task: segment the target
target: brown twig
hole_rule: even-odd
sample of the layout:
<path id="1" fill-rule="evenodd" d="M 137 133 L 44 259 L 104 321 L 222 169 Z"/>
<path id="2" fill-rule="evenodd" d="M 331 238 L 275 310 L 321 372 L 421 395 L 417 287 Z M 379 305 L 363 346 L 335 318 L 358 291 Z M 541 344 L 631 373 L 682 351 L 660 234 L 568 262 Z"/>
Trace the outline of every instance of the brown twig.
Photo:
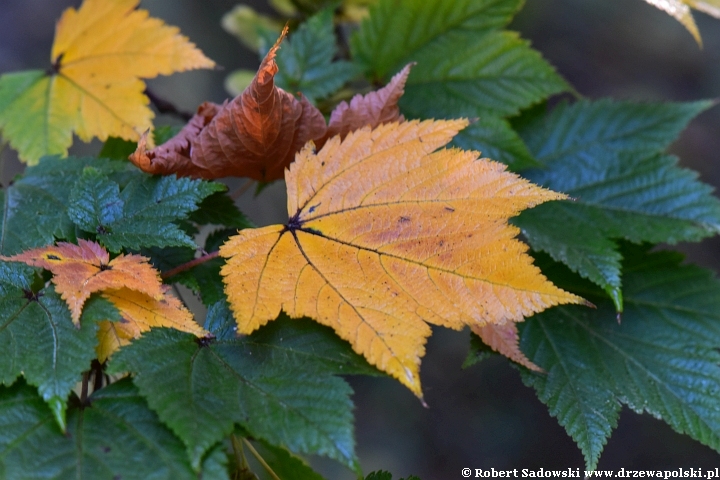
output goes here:
<path id="1" fill-rule="evenodd" d="M 188 270 L 196 266 L 211 260 L 219 256 L 219 251 L 213 251 L 215 252 L 208 253 L 190 261 L 180 265 L 163 273 L 160 277 L 164 280 L 178 274 Z"/>

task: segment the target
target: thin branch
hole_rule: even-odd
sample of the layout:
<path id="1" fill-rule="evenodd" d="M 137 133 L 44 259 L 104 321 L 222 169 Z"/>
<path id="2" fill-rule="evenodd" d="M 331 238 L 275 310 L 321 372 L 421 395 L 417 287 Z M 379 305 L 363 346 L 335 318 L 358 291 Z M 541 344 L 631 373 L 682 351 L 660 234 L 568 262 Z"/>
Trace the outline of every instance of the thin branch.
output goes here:
<path id="1" fill-rule="evenodd" d="M 213 251 L 215 252 L 208 253 L 190 261 L 180 265 L 162 274 L 161 277 L 164 280 L 178 274 L 193 268 L 194 267 L 218 257 L 220 251 Z"/>

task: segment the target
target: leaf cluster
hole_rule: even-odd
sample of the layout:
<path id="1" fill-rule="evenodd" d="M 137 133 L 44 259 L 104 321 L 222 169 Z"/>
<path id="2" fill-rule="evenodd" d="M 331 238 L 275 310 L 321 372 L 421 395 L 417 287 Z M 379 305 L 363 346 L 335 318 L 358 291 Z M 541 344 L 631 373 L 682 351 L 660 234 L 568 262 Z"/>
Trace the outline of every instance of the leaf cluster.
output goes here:
<path id="1" fill-rule="evenodd" d="M 485 333 L 476 325 L 467 366 L 478 362 L 493 349 L 518 362 L 521 377 L 580 447 L 589 470 L 595 469 L 623 405 L 660 418 L 677 430 L 720 452 L 720 354 L 720 284 L 709 271 L 683 264 L 678 253 L 652 250 L 653 245 L 702 240 L 720 231 L 720 202 L 694 172 L 683 168 L 666 150 L 695 116 L 712 106 L 712 102 L 668 103 L 575 99 L 548 106 L 551 95 L 577 96 L 570 86 L 528 42 L 505 27 L 522 5 L 522 0 L 349 0 L 338 5 L 312 0 L 273 1 L 278 12 L 302 21 L 281 49 L 275 41 L 283 23 L 240 7 L 223 24 L 265 58 L 258 75 L 234 74 L 229 82 L 245 93 L 225 106 L 204 104 L 182 132 L 156 129 L 157 158 L 163 153 L 191 162 L 201 133 L 216 140 L 241 123 L 231 105 L 251 101 L 265 87 L 266 98 L 285 102 L 294 121 L 310 110 L 320 129 L 310 135 L 302 122 L 278 128 L 340 149 L 327 132 L 346 134 L 362 126 L 343 122 L 342 111 L 353 110 L 352 95 L 388 83 L 373 99 L 387 95 L 391 121 L 407 119 L 408 132 L 423 120 L 466 117 L 474 121 L 453 140 L 454 146 L 481 152 L 526 179 L 571 197 L 529 209 L 513 219 L 544 274 L 575 299 L 583 297 L 596 306 L 561 305 L 535 315 L 519 327 Z M 230 303 L 266 307 L 272 300 L 227 287 L 220 272 L 225 260 L 204 255 L 241 244 L 227 239 L 251 225 L 219 182 L 190 178 L 203 175 L 146 174 L 124 159 L 137 150 L 134 143 L 110 137 L 97 158 L 45 157 L 1 190 L 0 255 L 7 257 L 58 242 L 95 241 L 113 255 L 140 253 L 171 283 L 189 287 L 208 310 L 202 327 L 211 334 L 201 338 L 171 329 L 153 329 L 117 352 L 104 366 L 95 361 L 101 322 L 126 322 L 114 304 L 96 293 L 85 303 L 78 327 L 46 271 L 0 261 L 0 478 L 91 478 L 159 478 L 255 478 L 264 471 L 281 478 L 320 478 L 301 456 L 326 455 L 362 476 L 355 450 L 352 391 L 342 374 L 379 375 L 373 355 L 360 356 L 329 328 L 306 319 L 281 318 L 241 337 L 225 291 L 241 292 Z M 0 76 L 0 129 L 21 150 L 31 131 L 55 132 L 39 120 L 52 106 L 21 112 L 38 88 L 71 75 L 59 59 L 55 74 L 33 72 Z M 274 227 L 277 237 L 320 236 L 327 225 L 318 214 L 341 196 L 318 197 L 325 203 L 297 205 L 287 225 Z M 312 147 L 305 148 L 287 176 L 311 185 L 297 196 L 309 194 L 322 178 Z M 283 150 L 268 141 L 258 158 L 293 159 L 304 139 Z M 45 153 L 61 153 L 67 144 L 53 138 L 54 133 L 39 143 Z M 372 166 L 392 176 L 397 163 L 378 160 Z M 303 178 L 297 164 L 315 165 L 317 177 Z M 324 284 L 307 299 L 319 312 Z M 421 335 L 411 355 L 417 365 L 424 349 Z M 482 233 L 482 220 L 473 220 L 463 233 Z M 390 472 L 374 472 L 366 479 L 391 479 Z M 378 140 L 366 132 L 350 137 L 355 141 Z M 371 121 L 373 128 L 387 122 L 382 111 Z M 278 312 L 293 302 L 272 298 Z M 262 162 L 253 177 L 267 180 Z M 371 93 L 356 101 L 367 108 Z M 75 128 L 62 122 L 63 135 Z M 322 113 L 334 112 L 327 126 Z M 362 17 L 356 30 L 345 28 Z M 277 179 L 285 167 L 274 165 Z"/>

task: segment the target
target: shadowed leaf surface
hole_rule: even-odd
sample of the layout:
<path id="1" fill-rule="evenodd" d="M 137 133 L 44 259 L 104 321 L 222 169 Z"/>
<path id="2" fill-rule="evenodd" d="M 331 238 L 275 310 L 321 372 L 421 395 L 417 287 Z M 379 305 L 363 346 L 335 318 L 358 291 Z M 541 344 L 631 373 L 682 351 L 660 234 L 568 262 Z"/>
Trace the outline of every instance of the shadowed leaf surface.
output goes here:
<path id="1" fill-rule="evenodd" d="M 199 342 L 190 335 L 168 329 L 155 329 L 116 353 L 110 363 L 110 372 L 130 371 L 135 373 L 134 382 L 160 417 L 186 443 L 193 465 L 197 463 L 209 447 L 231 432 L 235 423 L 239 424 L 255 438 L 277 445 L 283 445 L 294 452 L 325 455 L 357 470 L 353 439 L 351 390 L 343 380 L 329 373 L 353 372 L 346 360 L 354 355 L 347 351 L 338 358 L 334 352 L 340 353 L 328 332 L 321 333 L 331 342 L 326 347 L 315 329 L 309 329 L 310 341 L 304 341 L 302 330 L 298 330 L 288 339 L 282 334 L 263 339 L 255 335 L 238 339 L 231 326 L 233 321 L 229 311 L 220 304 L 210 309 L 206 326 L 218 339 L 208 342 Z"/>
<path id="2" fill-rule="evenodd" d="M 210 453 L 197 473 L 191 469 L 182 444 L 158 419 L 129 379 L 124 379 L 97 391 L 90 398 L 91 406 L 81 409 L 75 405 L 68 411 L 68 431 L 64 435 L 52 421 L 52 415 L 33 389 L 19 382 L 11 387 L 0 387 L 0 475 L 6 480 L 17 480 L 31 478 L 69 478 L 85 480 L 139 479 L 168 480 L 224 480 L 229 477 L 221 470 L 223 459 L 214 452 Z"/>
<path id="3" fill-rule="evenodd" d="M 622 403 L 637 412 L 646 412 L 665 421 L 674 429 L 720 451 L 720 413 L 715 406 L 720 388 L 720 355 L 717 350 L 720 345 L 720 285 L 710 272 L 694 266 L 680 264 L 682 257 L 674 252 L 646 253 L 641 247 L 627 246 L 621 252 L 626 260 L 623 266 L 625 308 L 621 324 L 617 322 L 614 305 L 598 288 L 563 269 L 543 269 L 559 284 L 581 289 L 597 306 L 596 310 L 564 306 L 537 315 L 521 326 L 521 344 L 529 359 L 544 369 L 548 374 L 537 374 L 521 369 L 523 381 L 537 390 L 537 394 L 583 451 L 588 469 L 595 469 L 598 458 L 617 420 Z"/>

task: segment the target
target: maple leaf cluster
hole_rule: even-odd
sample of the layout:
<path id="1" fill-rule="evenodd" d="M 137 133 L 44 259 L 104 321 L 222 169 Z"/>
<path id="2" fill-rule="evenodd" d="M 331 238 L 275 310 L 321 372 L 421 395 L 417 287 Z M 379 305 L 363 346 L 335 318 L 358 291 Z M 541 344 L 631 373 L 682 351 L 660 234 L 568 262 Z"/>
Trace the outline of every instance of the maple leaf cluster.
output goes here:
<path id="1" fill-rule="evenodd" d="M 263 60 L 252 82 L 246 90 L 231 101 L 220 105 L 209 102 L 203 103 L 192 118 L 174 138 L 153 149 L 147 151 L 148 134 L 143 136 L 135 153 L 129 157 L 131 162 L 147 173 L 164 175 L 173 174 L 205 179 L 215 179 L 225 177 L 247 177 L 264 182 L 282 179 L 286 168 L 294 159 L 296 154 L 307 142 L 312 141 L 320 149 L 328 139 L 339 135 L 342 139 L 350 132 L 365 126 L 373 127 L 403 119 L 397 104 L 410 71 L 410 64 L 404 68 L 383 88 L 365 95 L 357 95 L 349 102 L 342 102 L 332 111 L 328 125 L 321 112 L 302 96 L 298 99 L 274 84 L 274 78 L 279 69 L 274 57 L 287 33 L 287 26 Z"/>
<path id="2" fill-rule="evenodd" d="M 285 178 L 288 192 L 288 224 L 241 231 L 220 248 L 226 294 L 241 334 L 248 334 L 277 317 L 282 309 L 294 318 L 307 316 L 332 328 L 373 365 L 392 375 L 421 397 L 419 369 L 431 323 L 457 329 L 469 326 L 488 346 L 531 369 L 540 370 L 520 352 L 515 322 L 553 305 L 585 301 L 552 285 L 533 264 L 526 245 L 516 239 L 519 230 L 507 221 L 528 207 L 567 196 L 537 186 L 506 170 L 505 165 L 480 157 L 478 152 L 443 148 L 469 121 L 405 121 L 398 107 L 412 64 L 406 65 L 383 88 L 338 104 L 327 123 L 320 111 L 301 95 L 299 99 L 275 85 L 276 55 L 287 32 L 285 28 L 262 62 L 250 86 L 236 98 L 221 105 L 206 102 L 175 137 L 150 150 L 146 132 L 129 160 L 146 173 L 210 179 L 232 176 L 248 177 L 265 182 Z M 58 292 L 68 305 L 77 325 L 87 297 L 97 291 L 116 306 L 123 320 L 101 323 L 97 353 L 100 360 L 153 326 L 169 326 L 201 336 L 207 334 L 163 284 L 145 257 L 122 254 L 110 261 L 108 253 L 97 243 L 81 240 L 78 245 L 64 243 L 28 251 L 2 260 L 22 262 L 51 271 Z M 86 24 L 95 32 L 119 16 L 143 30 L 154 22 L 143 14 L 123 10 L 135 5 L 135 0 L 125 0 L 106 12 L 96 0 L 88 0 L 78 11 L 70 10 L 61 19 L 53 51 L 57 72 L 49 81 L 60 81 L 72 72 L 70 59 L 90 57 L 100 46 L 71 37 L 68 25 Z M 142 66 L 132 74 L 137 77 L 210 65 L 191 45 L 161 29 L 151 43 L 195 60 L 159 66 L 152 72 Z M 120 130 L 85 131 L 78 127 L 81 138 L 94 135 L 103 138 Z M 109 47 L 115 55 L 125 51 L 121 38 Z M 134 130 L 148 125 L 138 120 L 132 122 Z M 131 103 L 134 97 L 128 93 L 121 101 Z M 120 135 L 130 139 L 129 129 Z M 94 116 L 85 110 L 85 120 Z M 103 73 L 103 65 L 92 64 Z"/>

